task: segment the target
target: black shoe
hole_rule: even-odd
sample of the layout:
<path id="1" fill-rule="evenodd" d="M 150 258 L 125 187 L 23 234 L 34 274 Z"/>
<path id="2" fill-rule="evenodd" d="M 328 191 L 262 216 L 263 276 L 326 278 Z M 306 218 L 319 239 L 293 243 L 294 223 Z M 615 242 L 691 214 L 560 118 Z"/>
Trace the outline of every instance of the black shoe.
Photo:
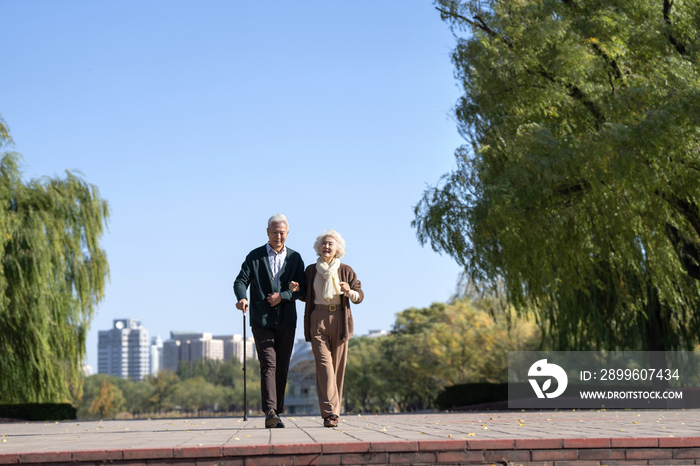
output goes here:
<path id="1" fill-rule="evenodd" d="M 338 427 L 339 419 L 338 415 L 333 414 L 324 419 L 324 427 L 329 427 L 331 428 Z"/>
<path id="2" fill-rule="evenodd" d="M 278 424 L 274 427 L 279 428 L 284 428 L 286 427 L 284 423 L 280 420 Z"/>
<path id="3" fill-rule="evenodd" d="M 273 428 L 277 427 L 280 422 L 281 424 L 281 421 L 274 409 L 270 408 L 266 413 L 265 420 L 265 427 L 268 428 Z"/>

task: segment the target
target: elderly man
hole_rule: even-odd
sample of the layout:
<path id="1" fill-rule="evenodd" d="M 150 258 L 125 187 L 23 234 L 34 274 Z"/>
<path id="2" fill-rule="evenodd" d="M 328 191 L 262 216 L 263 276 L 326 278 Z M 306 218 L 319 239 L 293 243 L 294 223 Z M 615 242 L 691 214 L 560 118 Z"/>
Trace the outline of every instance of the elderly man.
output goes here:
<path id="1" fill-rule="evenodd" d="M 260 363 L 261 379 L 262 408 L 265 415 L 266 428 L 285 427 L 279 416 L 283 411 L 288 369 L 294 341 L 297 318 L 295 301 L 306 293 L 306 283 L 304 273 L 304 264 L 300 255 L 295 251 L 285 246 L 289 224 L 285 215 L 277 214 L 269 218 L 267 232 L 269 242 L 263 246 L 255 249 L 248 254 L 234 283 L 233 288 L 238 301 L 236 307 L 244 313 L 248 310 L 249 304 L 246 298 L 246 290 L 250 285 L 250 322 Z M 294 293 L 288 288 L 293 281 Z"/>

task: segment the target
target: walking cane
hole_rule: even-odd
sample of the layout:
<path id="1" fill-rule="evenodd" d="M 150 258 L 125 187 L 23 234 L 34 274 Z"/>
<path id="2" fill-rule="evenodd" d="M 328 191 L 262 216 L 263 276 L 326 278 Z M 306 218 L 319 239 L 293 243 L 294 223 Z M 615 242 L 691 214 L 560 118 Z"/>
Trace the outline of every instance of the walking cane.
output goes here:
<path id="1" fill-rule="evenodd" d="M 246 382 L 246 358 L 247 360 L 246 349 L 247 344 L 246 337 L 246 315 L 244 311 L 243 316 L 243 362 L 244 384 L 244 413 L 243 420 L 247 422 L 247 403 Z"/>

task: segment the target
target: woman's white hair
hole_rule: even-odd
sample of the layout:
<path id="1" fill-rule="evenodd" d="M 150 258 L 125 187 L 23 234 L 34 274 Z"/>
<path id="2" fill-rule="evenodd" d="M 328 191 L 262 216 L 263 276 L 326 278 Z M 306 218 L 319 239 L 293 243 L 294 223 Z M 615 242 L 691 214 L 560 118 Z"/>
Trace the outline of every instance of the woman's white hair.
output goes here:
<path id="1" fill-rule="evenodd" d="M 268 228 L 271 228 L 274 223 L 284 223 L 287 227 L 288 230 L 289 228 L 289 224 L 288 220 L 286 216 L 282 214 L 276 214 L 274 215 L 268 219 Z"/>
<path id="2" fill-rule="evenodd" d="M 329 236 L 333 237 L 336 241 L 337 249 L 336 258 L 339 259 L 345 255 L 346 245 L 345 241 L 339 233 L 333 229 L 328 229 L 316 238 L 313 248 L 320 257 L 320 248 L 323 241 L 325 237 Z"/>

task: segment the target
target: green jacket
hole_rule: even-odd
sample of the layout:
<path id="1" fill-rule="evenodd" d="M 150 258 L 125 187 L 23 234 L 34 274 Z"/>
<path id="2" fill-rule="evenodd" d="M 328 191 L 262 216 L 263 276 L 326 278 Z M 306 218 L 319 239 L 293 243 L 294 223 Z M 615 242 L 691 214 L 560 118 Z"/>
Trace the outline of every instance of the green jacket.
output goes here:
<path id="1" fill-rule="evenodd" d="M 250 312 L 250 326 L 255 327 L 281 329 L 296 328 L 297 317 L 295 300 L 305 295 L 306 291 L 306 281 L 304 273 L 304 263 L 299 253 L 287 247 L 287 255 L 280 271 L 279 286 L 276 285 L 270 267 L 265 245 L 250 252 L 241 266 L 241 270 L 234 282 L 233 287 L 237 300 L 246 298 L 246 289 L 250 286 L 249 308 Z M 267 295 L 275 292 L 279 292 L 282 300 L 279 305 L 273 307 L 266 301 Z M 300 289 L 295 292 L 289 290 L 290 280 L 299 283 Z"/>

